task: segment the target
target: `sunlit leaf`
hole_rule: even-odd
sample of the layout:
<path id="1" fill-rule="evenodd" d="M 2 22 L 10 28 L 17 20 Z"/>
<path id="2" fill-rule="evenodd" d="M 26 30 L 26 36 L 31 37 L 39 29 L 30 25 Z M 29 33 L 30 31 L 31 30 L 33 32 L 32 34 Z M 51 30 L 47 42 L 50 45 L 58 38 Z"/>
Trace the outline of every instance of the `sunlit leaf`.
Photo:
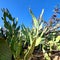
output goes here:
<path id="1" fill-rule="evenodd" d="M 30 8 L 30 13 L 32 17 L 34 26 L 36 28 L 38 28 L 39 25 L 38 22 L 31 9 Z"/>
<path id="2" fill-rule="evenodd" d="M 39 23 L 41 23 L 43 14 L 44 13 L 44 9 L 43 8 L 39 18 Z"/>
<path id="3" fill-rule="evenodd" d="M 42 39 L 43 38 L 39 37 L 36 39 L 36 43 L 35 46 L 38 46 L 40 43 Z"/>
<path id="4" fill-rule="evenodd" d="M 59 42 L 60 40 L 60 36 L 57 36 L 56 41 L 57 42 Z"/>

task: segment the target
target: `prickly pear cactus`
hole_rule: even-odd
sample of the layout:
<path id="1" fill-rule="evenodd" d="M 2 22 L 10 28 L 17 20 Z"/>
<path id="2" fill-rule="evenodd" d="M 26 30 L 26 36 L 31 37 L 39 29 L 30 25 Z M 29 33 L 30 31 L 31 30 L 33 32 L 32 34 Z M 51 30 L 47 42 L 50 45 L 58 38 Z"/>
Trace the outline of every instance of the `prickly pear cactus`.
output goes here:
<path id="1" fill-rule="evenodd" d="M 0 60 L 11 60 L 12 55 L 9 47 L 8 46 L 8 45 L 5 39 L 4 38 L 0 38 Z"/>

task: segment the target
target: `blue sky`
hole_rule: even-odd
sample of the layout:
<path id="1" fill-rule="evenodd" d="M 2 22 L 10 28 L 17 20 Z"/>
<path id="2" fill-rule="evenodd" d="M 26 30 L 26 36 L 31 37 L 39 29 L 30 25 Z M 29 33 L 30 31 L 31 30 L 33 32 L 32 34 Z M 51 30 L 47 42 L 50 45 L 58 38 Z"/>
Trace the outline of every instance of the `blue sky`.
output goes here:
<path id="1" fill-rule="evenodd" d="M 60 3 L 60 0 L 0 0 L 0 16 L 1 18 L 2 15 L 1 8 L 8 8 L 13 17 L 17 17 L 16 18 L 18 17 L 18 23 L 19 25 L 23 23 L 26 25 L 24 26 L 31 27 L 32 25 L 32 18 L 29 12 L 29 8 L 31 8 L 35 16 L 38 18 L 40 14 L 42 9 L 44 8 L 45 12 L 44 10 L 44 15 L 43 16 L 44 20 L 48 21 L 48 20 L 51 16 L 53 14 L 53 10 L 56 5 Z M 0 20 L 0 26 L 4 27 L 3 26 L 3 21 L 1 19 L 0 17 Z"/>

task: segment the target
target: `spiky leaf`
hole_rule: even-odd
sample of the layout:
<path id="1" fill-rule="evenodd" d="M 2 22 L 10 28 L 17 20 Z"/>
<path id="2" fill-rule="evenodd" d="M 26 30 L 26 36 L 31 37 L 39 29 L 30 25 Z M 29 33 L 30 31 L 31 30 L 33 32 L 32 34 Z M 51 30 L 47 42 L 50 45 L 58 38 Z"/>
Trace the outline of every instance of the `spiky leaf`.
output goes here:
<path id="1" fill-rule="evenodd" d="M 0 39 L 0 60 L 11 60 L 12 58 L 11 50 L 10 49 L 5 39 L 1 38 Z"/>

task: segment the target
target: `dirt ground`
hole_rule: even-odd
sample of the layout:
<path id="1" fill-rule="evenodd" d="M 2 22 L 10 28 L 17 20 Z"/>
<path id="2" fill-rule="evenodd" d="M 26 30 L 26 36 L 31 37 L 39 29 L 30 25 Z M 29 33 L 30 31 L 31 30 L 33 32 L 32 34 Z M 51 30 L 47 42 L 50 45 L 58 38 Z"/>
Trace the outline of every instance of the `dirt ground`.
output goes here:
<path id="1" fill-rule="evenodd" d="M 52 51 L 51 53 L 51 57 L 50 55 L 51 60 L 60 60 L 60 51 Z M 42 52 L 38 53 L 35 53 L 32 58 L 31 60 L 45 60 Z"/>

